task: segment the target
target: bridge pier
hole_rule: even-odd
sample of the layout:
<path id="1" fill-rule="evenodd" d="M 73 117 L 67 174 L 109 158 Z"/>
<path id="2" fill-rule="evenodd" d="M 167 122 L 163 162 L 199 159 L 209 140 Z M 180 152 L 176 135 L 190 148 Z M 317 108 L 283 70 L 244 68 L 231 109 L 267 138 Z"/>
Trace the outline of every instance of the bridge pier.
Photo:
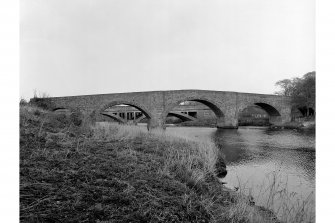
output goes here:
<path id="1" fill-rule="evenodd" d="M 272 125 L 279 125 L 283 124 L 282 117 L 280 116 L 269 116 L 269 123 Z"/>
<path id="2" fill-rule="evenodd" d="M 217 123 L 217 128 L 224 129 L 237 129 L 238 127 L 238 120 L 236 119 L 230 119 L 228 120 L 224 118 L 226 117 L 220 117 L 222 118 L 218 118 Z"/>
<path id="3" fill-rule="evenodd" d="M 282 124 L 288 123 L 292 121 L 291 110 L 291 108 L 289 107 L 287 107 L 282 109 L 278 112 L 280 112 L 280 116 L 269 116 L 269 120 L 270 124 L 275 125 L 284 125 Z"/>
<path id="4" fill-rule="evenodd" d="M 150 119 L 149 119 L 147 124 L 147 128 L 149 131 L 155 129 L 165 129 L 165 126 L 160 119 L 152 118 Z"/>

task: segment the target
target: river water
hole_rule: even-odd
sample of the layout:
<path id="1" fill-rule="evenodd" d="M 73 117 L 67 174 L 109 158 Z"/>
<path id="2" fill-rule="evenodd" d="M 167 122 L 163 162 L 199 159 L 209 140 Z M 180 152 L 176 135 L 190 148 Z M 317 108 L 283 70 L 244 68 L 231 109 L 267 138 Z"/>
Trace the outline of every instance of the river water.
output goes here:
<path id="1" fill-rule="evenodd" d="M 167 132 L 191 138 L 195 138 L 199 140 L 212 140 L 225 156 L 228 174 L 222 181 L 229 187 L 242 191 L 246 194 L 251 194 L 254 198 L 257 204 L 274 209 L 278 209 L 278 213 L 283 212 L 280 208 L 284 206 L 297 208 L 303 206 L 313 217 L 315 212 L 315 131 L 279 130 L 273 130 L 263 127 L 241 127 L 235 130 L 227 130 L 212 128 L 186 127 L 167 127 Z M 276 190 L 277 194 L 273 195 Z"/>

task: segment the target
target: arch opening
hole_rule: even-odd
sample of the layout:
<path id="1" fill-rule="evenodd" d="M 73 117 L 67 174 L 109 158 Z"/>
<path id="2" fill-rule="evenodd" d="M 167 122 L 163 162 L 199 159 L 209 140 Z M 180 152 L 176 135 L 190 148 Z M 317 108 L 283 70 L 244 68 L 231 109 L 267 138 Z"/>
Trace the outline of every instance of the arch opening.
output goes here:
<path id="1" fill-rule="evenodd" d="M 238 125 L 241 126 L 266 126 L 270 125 L 269 115 L 265 110 L 260 107 L 256 105 L 252 105 L 243 109 L 238 115 Z"/>
<path id="2" fill-rule="evenodd" d="M 272 124 L 276 124 L 281 123 L 281 115 L 277 109 L 271 105 L 267 103 L 259 102 L 253 104 L 246 107 L 238 113 L 238 125 L 241 126 L 268 126 Z"/>
<path id="3" fill-rule="evenodd" d="M 199 112 L 195 111 L 184 111 L 180 112 L 174 111 L 172 111 L 168 113 L 167 118 L 167 123 L 168 125 L 170 121 L 171 122 L 170 124 L 183 122 L 188 121 L 192 121 L 196 120 L 197 114 Z"/>
<path id="4" fill-rule="evenodd" d="M 314 109 L 309 107 L 310 108 L 304 107 L 293 107 L 291 112 L 292 117 L 292 121 L 299 121 L 297 122 L 304 121 L 308 121 L 315 120 L 315 111 Z"/>
<path id="5" fill-rule="evenodd" d="M 315 112 L 313 108 L 301 107 L 297 109 L 301 112 L 301 113 L 303 117 L 305 117 L 314 116 L 314 114 Z"/>
<path id="6" fill-rule="evenodd" d="M 254 104 L 258 106 L 267 112 L 269 116 L 281 116 L 278 110 L 272 106 L 266 103 L 256 103 Z"/>
<path id="7" fill-rule="evenodd" d="M 205 99 L 192 98 L 188 98 L 177 102 L 169 107 L 164 114 L 164 124 L 171 124 L 190 125 L 199 126 L 197 125 L 206 126 L 216 126 L 217 120 L 224 117 L 224 115 L 220 108 L 217 105 L 210 101 Z"/>
<path id="8" fill-rule="evenodd" d="M 132 124 L 136 125 L 139 123 L 143 123 L 143 124 L 147 123 L 151 119 L 151 115 L 142 106 L 134 104 L 135 103 L 121 102 L 113 102 L 103 107 L 100 111 L 100 116 L 97 121 L 104 122 L 116 122 L 122 124 Z"/>

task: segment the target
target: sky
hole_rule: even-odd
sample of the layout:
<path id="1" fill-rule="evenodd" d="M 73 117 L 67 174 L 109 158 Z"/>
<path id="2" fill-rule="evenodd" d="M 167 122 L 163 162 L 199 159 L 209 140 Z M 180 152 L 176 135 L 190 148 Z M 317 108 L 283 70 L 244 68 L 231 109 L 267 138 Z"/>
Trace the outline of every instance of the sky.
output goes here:
<path id="1" fill-rule="evenodd" d="M 277 89 L 274 82 L 282 79 L 296 77 L 315 70 L 315 25 L 314 0 L 194 0 L 46 0 L 20 0 L 20 96 L 27 99 L 31 98 L 35 91 L 54 96 L 63 96 L 163 90 L 195 89 L 273 94 Z"/>

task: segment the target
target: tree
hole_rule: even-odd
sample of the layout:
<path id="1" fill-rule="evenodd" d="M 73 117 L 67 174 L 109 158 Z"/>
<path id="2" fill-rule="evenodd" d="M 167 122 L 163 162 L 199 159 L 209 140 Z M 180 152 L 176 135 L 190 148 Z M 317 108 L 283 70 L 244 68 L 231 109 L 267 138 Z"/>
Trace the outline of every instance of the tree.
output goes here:
<path id="1" fill-rule="evenodd" d="M 278 81 L 275 85 L 280 87 L 282 89 L 278 92 L 275 92 L 278 94 L 292 97 L 292 102 L 294 107 L 301 109 L 305 109 L 307 112 L 307 116 L 311 115 L 310 114 L 310 109 L 312 108 L 315 112 L 315 75 L 316 75 L 315 71 L 307 73 L 301 78 L 298 78 L 286 79 Z"/>
<path id="2" fill-rule="evenodd" d="M 275 84 L 275 85 L 280 87 L 281 89 L 281 91 L 275 93 L 277 94 L 287 96 L 291 96 L 292 92 L 293 86 L 292 80 L 288 79 L 282 79 L 284 80 L 277 81 Z"/>

